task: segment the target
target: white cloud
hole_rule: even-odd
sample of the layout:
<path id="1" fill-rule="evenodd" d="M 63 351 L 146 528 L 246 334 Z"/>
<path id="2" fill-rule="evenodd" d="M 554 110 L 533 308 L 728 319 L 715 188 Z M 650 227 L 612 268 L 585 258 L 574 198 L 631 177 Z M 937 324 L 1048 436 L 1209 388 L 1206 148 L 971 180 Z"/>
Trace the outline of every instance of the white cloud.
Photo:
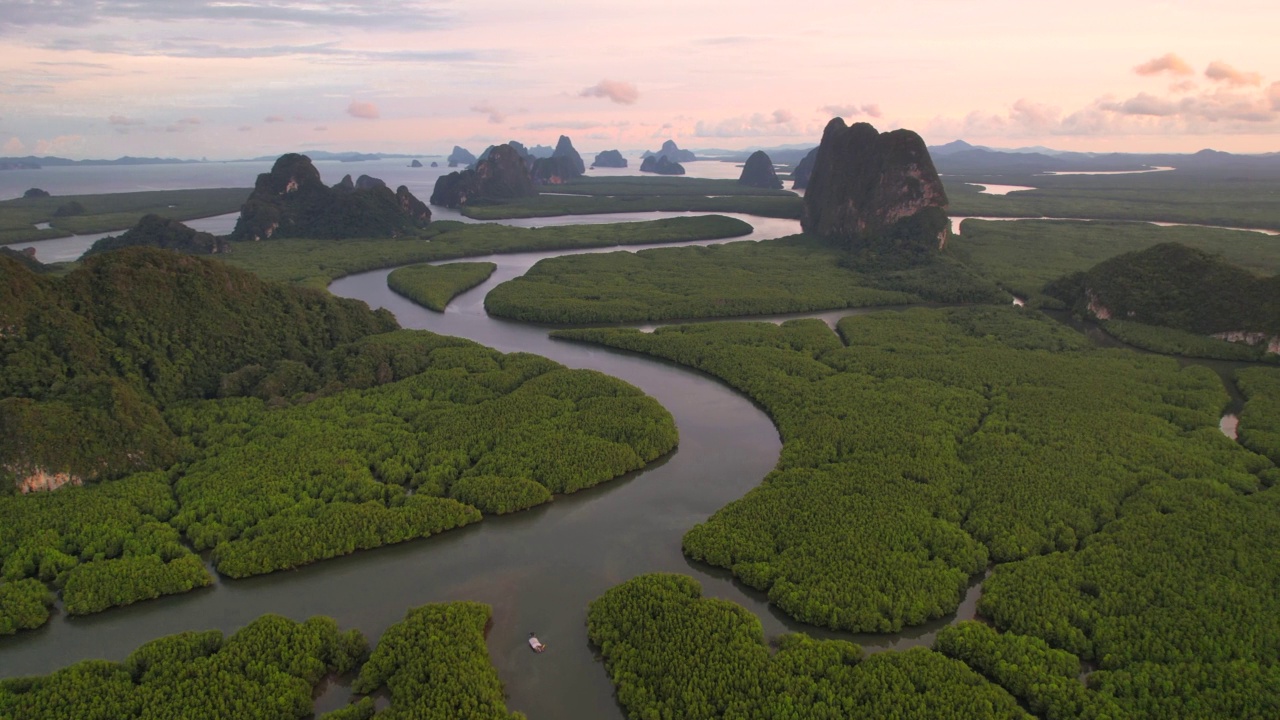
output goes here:
<path id="1" fill-rule="evenodd" d="M 882 111 L 878 104 L 869 103 L 865 104 L 839 104 L 827 105 L 820 108 L 818 111 L 833 117 L 850 118 L 865 115 L 875 118 L 882 118 Z"/>
<path id="2" fill-rule="evenodd" d="M 116 126 L 128 126 L 141 125 L 146 124 L 144 120 L 136 118 L 131 118 L 119 115 L 110 115 L 108 119 L 109 124 Z"/>

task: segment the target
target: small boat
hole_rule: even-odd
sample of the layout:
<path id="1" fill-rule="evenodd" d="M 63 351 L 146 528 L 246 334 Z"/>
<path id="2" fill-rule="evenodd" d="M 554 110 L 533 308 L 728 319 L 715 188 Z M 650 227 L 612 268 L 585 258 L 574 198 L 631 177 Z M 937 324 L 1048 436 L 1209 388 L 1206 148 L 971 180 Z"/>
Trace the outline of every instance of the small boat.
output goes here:
<path id="1" fill-rule="evenodd" d="M 546 646 L 531 632 L 529 635 L 529 644 L 532 650 L 537 653 L 545 652 Z"/>

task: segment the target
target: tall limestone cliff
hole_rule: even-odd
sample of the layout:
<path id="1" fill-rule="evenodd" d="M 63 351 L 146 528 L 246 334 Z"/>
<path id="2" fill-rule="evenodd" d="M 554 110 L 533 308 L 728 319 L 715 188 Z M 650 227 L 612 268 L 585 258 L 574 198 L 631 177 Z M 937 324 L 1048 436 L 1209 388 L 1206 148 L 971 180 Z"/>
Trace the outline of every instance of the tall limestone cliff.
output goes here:
<path id="1" fill-rule="evenodd" d="M 573 146 L 571 141 L 567 136 L 561 135 L 551 156 L 553 158 L 568 158 L 572 165 L 576 170 L 577 176 L 584 174 L 586 169 L 584 162 L 579 154 Z"/>
<path id="2" fill-rule="evenodd" d="M 748 158 L 743 167 L 738 183 L 747 186 L 768 189 L 782 189 L 782 182 L 778 178 L 771 159 L 764 151 L 755 151 Z"/>
<path id="3" fill-rule="evenodd" d="M 659 156 L 666 157 L 671 163 L 694 162 L 697 158 L 693 152 L 686 150 L 680 149 L 673 140 L 667 139 L 657 152 L 647 151 L 643 153 L 642 158 L 647 158 L 651 156 Z"/>
<path id="4" fill-rule="evenodd" d="M 793 181 L 793 189 L 806 189 L 812 174 L 818 150 L 816 147 L 808 152 L 795 167 L 792 173 Z"/>
<path id="5" fill-rule="evenodd" d="M 337 239 L 356 237 L 396 237 L 426 226 L 431 214 L 419 200 L 408 204 L 403 198 L 413 196 L 404 185 L 393 193 L 383 181 L 365 176 L 353 183 L 348 176 L 332 189 L 322 182 L 318 171 L 306 155 L 286 154 L 278 159 L 270 172 L 259 175 L 254 190 L 244 205 L 231 237 L 237 240 L 260 240 L 290 237 Z"/>
<path id="6" fill-rule="evenodd" d="M 848 126 L 837 117 L 826 126 L 806 192 L 802 225 L 804 231 L 858 251 L 866 251 L 878 256 L 922 256 L 945 246 L 949 222 L 944 209 L 949 202 L 924 142 L 917 133 L 905 129 L 882 133 L 866 122 Z"/>
<path id="7" fill-rule="evenodd" d="M 447 174 L 438 179 L 430 200 L 431 204 L 444 207 L 457 208 L 479 199 L 497 200 L 528 196 L 536 193 L 528 168 L 521 154 L 510 143 L 489 148 L 484 157 L 478 161 L 475 168 Z"/>

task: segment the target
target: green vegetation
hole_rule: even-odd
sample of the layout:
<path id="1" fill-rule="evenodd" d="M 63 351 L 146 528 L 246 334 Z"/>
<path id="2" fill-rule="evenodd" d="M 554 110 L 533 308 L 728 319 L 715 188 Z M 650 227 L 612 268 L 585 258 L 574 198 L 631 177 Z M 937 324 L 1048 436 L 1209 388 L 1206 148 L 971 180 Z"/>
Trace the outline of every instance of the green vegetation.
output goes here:
<path id="1" fill-rule="evenodd" d="M 769 314 L 924 302 L 1007 302 L 1008 296 L 947 257 L 937 258 L 927 264 L 894 271 L 851 265 L 844 252 L 811 237 L 798 235 L 766 242 L 741 242 L 721 245 L 568 256 L 541 260 L 525 275 L 497 286 L 485 298 L 486 311 L 497 316 L 542 323 L 608 323 Z"/>
<path id="2" fill-rule="evenodd" d="M 1241 443 L 1258 453 L 1264 454 L 1280 465 L 1280 374 L 1276 370 L 1261 368 L 1248 368 L 1236 372 L 1236 383 L 1247 400 L 1240 417 L 1239 434 Z M 1270 485 L 1280 485 L 1280 474 L 1273 473 L 1270 477 Z"/>
<path id="3" fill-rule="evenodd" d="M 1226 439 L 1215 426 L 1227 397 L 1213 371 L 1122 351 L 1089 349 L 1083 339 L 1040 315 L 1008 309 L 970 308 L 887 313 L 847 318 L 840 323 L 843 344 L 818 322 L 676 326 L 648 333 L 607 329 L 560 331 L 556 335 L 651 354 L 707 371 L 743 391 L 771 414 L 785 442 L 778 466 L 757 488 L 684 536 L 686 555 L 730 570 L 784 611 L 806 622 L 856 630 L 891 630 L 953 611 L 971 574 L 997 561 L 978 608 L 1004 635 L 964 625 L 939 637 L 939 650 L 970 665 L 1045 717 L 1268 717 L 1280 702 L 1279 647 L 1280 519 L 1280 473 L 1270 460 Z M 681 666 L 676 659 L 650 657 L 673 645 L 672 657 L 698 657 L 694 673 L 731 695 L 734 678 L 753 676 L 726 635 L 704 650 L 685 647 L 729 625 L 669 613 L 666 600 L 629 596 L 604 613 L 616 627 L 612 635 L 591 630 L 633 717 L 666 702 L 703 702 L 726 707 L 724 696 L 681 695 L 673 700 L 667 687 L 702 687 L 696 680 L 666 685 L 644 668 Z M 1272 369 L 1249 369 L 1240 383 L 1251 400 L 1240 423 L 1245 446 L 1280 456 L 1280 382 Z M 1085 693 L 1078 682 L 1079 658 L 1098 664 Z M 667 588 L 661 596 L 691 594 Z"/>
<path id="4" fill-rule="evenodd" d="M 1081 665 L 1079 658 L 1065 651 L 1052 649 L 1042 639 L 1006 633 L 1001 634 L 983 623 L 969 621 L 945 628 L 936 636 L 935 649 L 947 656 L 962 661 L 1011 693 L 1036 715 L 1047 720 L 1103 720 L 1127 717 L 1126 713 L 1116 701 L 1107 695 L 1089 691 L 1079 680 Z"/>
<path id="5" fill-rule="evenodd" d="M 1123 253 L 1141 250 L 1163 242 L 1175 242 L 1220 256 L 1228 262 L 1267 275 L 1280 274 L 1280 254 L 1275 251 L 1277 238 L 1259 233 L 1204 228 L 1162 227 L 1142 223 L 964 220 L 959 237 L 954 235 L 948 243 L 948 251 L 982 275 L 1035 304 L 1045 302 L 1040 290 L 1047 284 L 1069 274 L 1086 270 L 1107 259 Z M 1050 298 L 1050 305 L 1059 304 Z"/>
<path id="6" fill-rule="evenodd" d="M 628 177 L 594 178 L 583 177 L 555 187 L 554 192 L 504 201 L 472 202 L 461 211 L 469 217 L 486 220 L 586 214 L 665 211 L 682 212 L 731 212 L 799 220 L 803 207 L 801 199 L 789 191 L 755 188 L 739 185 L 736 181 L 677 177 Z"/>
<path id="7" fill-rule="evenodd" d="M 1181 330 L 1144 324 L 1132 321 L 1110 320 L 1098 323 L 1107 333 L 1130 345 L 1153 352 L 1190 357 L 1238 361 L 1255 361 L 1280 362 L 1280 356 L 1266 353 L 1266 346 L 1255 346 L 1222 340 Z"/>
<path id="8" fill-rule="evenodd" d="M 624 330 L 561 331 L 556 336 L 591 341 L 656 355 L 707 371 L 748 394 L 770 413 L 784 438 L 783 457 L 761 486 L 686 534 L 683 548 L 691 558 L 731 569 L 741 580 L 766 592 L 781 609 L 806 622 L 856 630 L 891 631 L 954 611 L 969 579 L 992 559 L 1002 562 L 1075 548 L 1119 515 L 1124 500 L 1145 484 L 1169 477 L 1208 477 L 1245 493 L 1257 490 L 1270 462 L 1233 444 L 1217 431 L 1218 413 L 1228 400 L 1215 373 L 1203 368 L 1180 369 L 1171 360 L 1087 349 L 1082 338 L 1045 318 L 1011 309 L 970 309 L 943 311 L 917 310 L 844 319 L 840 327 L 846 347 L 818 321 L 671 327 L 648 333 Z"/>
<path id="9" fill-rule="evenodd" d="M 409 611 L 405 619 L 387 630 L 352 686 L 353 692 L 367 694 L 386 688 L 391 694 L 391 707 L 377 716 L 389 720 L 450 720 L 458 717 L 479 720 L 518 720 L 525 715 L 507 711 L 501 684 L 489 661 L 484 635 L 491 614 L 489 606 L 467 602 L 423 606 Z M 333 720 L 336 715 L 326 715 L 327 720 Z"/>
<path id="10" fill-rule="evenodd" d="M 208 585 L 210 575 L 186 545 L 208 551 L 221 574 L 241 578 L 429 535 L 479 520 L 482 511 L 509 512 L 634 471 L 674 448 L 678 438 L 669 413 L 633 387 L 594 372 L 572 371 L 532 354 L 505 355 L 467 341 L 411 331 L 383 333 L 393 323 L 386 314 L 318 292 L 267 284 L 250 274 L 206 260 L 150 249 L 135 248 L 102 254 L 61 280 L 35 276 L 15 264 L 6 267 L 11 304 L 3 305 L 4 400 L 0 400 L 7 491 L 16 481 L 34 486 L 126 477 L 122 480 L 29 495 L 0 495 L 0 565 L 8 598 L 29 598 L 23 579 L 37 579 L 60 590 L 69 613 L 81 614 Z M 16 628 L 40 619 L 27 600 L 6 608 L 1 624 Z"/>
<path id="11" fill-rule="evenodd" d="M 495 263 L 481 262 L 477 263 L 455 263 L 444 265 L 419 265 L 397 268 L 388 275 L 387 284 L 394 291 L 418 304 L 438 312 L 444 312 L 445 308 L 454 297 L 482 283 L 489 278 L 496 268 Z"/>
<path id="12" fill-rule="evenodd" d="M 1071 305 L 1079 313 L 1091 312 L 1088 307 L 1098 308 L 1096 315 L 1110 315 L 1148 324 L 1206 335 L 1226 332 L 1257 333 L 1261 335 L 1280 335 L 1280 275 L 1261 279 L 1243 268 L 1200 250 L 1175 243 L 1162 243 L 1142 250 L 1113 257 L 1083 272 L 1066 277 L 1047 286 L 1044 291 Z"/>
<path id="13" fill-rule="evenodd" d="M 319 240 L 275 240 L 269 243 L 235 243 L 233 254 L 221 257 L 223 261 L 253 271 L 262 277 L 322 289 L 335 279 L 353 273 L 411 263 L 429 262 L 490 254 L 573 248 L 600 247 L 727 238 L 749 234 L 752 230 L 750 224 L 720 215 L 604 225 L 574 225 L 537 228 L 521 228 L 489 224 L 475 225 L 444 221 L 433 222 L 420 237 L 391 240 L 349 240 L 338 242 Z"/>
<path id="14" fill-rule="evenodd" d="M 387 720 L 520 719 L 524 715 L 506 711 L 501 684 L 489 660 L 484 637 L 491 609 L 476 603 L 461 602 L 412 608 L 404 620 L 388 628 L 371 656 L 366 638 L 357 630 L 342 632 L 331 618 L 315 617 L 300 623 L 275 615 L 264 615 L 225 639 L 220 631 L 184 632 L 145 643 L 120 663 L 89 659 L 46 675 L 0 680 L 0 719 L 57 720 L 68 718 L 124 720 L 157 718 L 274 720 L 312 717 L 314 688 L 328 675 L 359 672 L 352 689 L 362 695 L 388 689 L 392 706 L 376 716 Z M 376 714 L 372 698 L 365 697 L 347 707 L 322 716 L 327 720 L 367 720 Z"/>
<path id="15" fill-rule="evenodd" d="M 591 214 L 651 212 L 727 212 L 788 219 L 799 219 L 803 209 L 802 200 L 794 195 L 787 197 L 776 196 L 738 195 L 726 197 L 708 197 L 704 195 L 651 195 L 584 197 L 545 194 L 516 200 L 468 204 L 462 208 L 463 214 L 474 219 L 490 220 Z"/>
<path id="16" fill-rule="evenodd" d="M 999 177 L 951 176 L 944 178 L 952 215 L 965 216 L 1084 218 L 1173 222 L 1232 227 L 1280 229 L 1280 210 L 1275 201 L 1280 185 L 1278 180 L 1238 177 L 1208 177 L 1192 172 L 1174 172 L 1105 176 L 1013 176 Z M 1038 189 L 1000 196 L 983 194 L 969 183 L 991 182 L 1032 186 Z"/>
<path id="17" fill-rule="evenodd" d="M 59 720 L 73 718 L 122 720 L 152 718 L 275 720 L 308 717 L 312 714 L 312 690 L 326 674 L 353 671 L 367 655 L 368 643 L 358 631 L 341 632 L 333 619 L 316 617 L 300 623 L 275 615 L 262 616 L 227 639 L 218 631 L 179 633 L 144 644 L 121 663 L 87 659 L 45 676 L 0 680 L 0 717 L 28 720 Z"/>
<path id="18" fill-rule="evenodd" d="M 0 496 L 0 560 L 6 585 L 0 586 L 0 594 L 10 587 L 25 600 L 22 606 L 1 602 L 0 627 L 31 628 L 48 620 L 47 610 L 41 618 L 30 603 L 40 597 L 29 583 L 35 580 L 46 594 L 44 582 L 61 589 L 68 613 L 85 614 L 209 585 L 213 581 L 200 559 L 182 544 L 176 530 L 165 523 L 177 509 L 165 474 L 152 471 L 98 487 L 68 487 L 57 492 L 15 496 Z"/>
<path id="19" fill-rule="evenodd" d="M 248 366 L 268 367 L 285 360 L 311 367 L 334 346 L 396 327 L 387 311 L 372 312 L 363 303 L 335 298 L 325 293 L 265 283 L 251 274 L 214 262 L 154 249 L 130 248 L 95 256 L 64 277 L 37 275 L 8 258 L 0 257 L 0 420 L 5 432 L 0 435 L 0 492 L 11 492 L 15 482 L 43 471 L 50 475 L 65 473 L 83 480 L 119 477 L 133 471 L 166 468 L 181 456 L 184 447 L 160 416 L 163 409 L 180 400 L 215 396 L 224 375 Z"/>
<path id="20" fill-rule="evenodd" d="M 240 209 L 251 190 L 247 188 L 158 191 L 53 197 L 0 201 L 0 245 L 61 237 L 106 232 L 133 227 L 144 215 L 151 214 L 182 221 L 234 212 Z M 51 224 L 51 230 L 37 230 L 34 225 L 47 222 Z"/>
<path id="21" fill-rule="evenodd" d="M 47 622 L 50 616 L 50 608 L 56 599 L 43 583 L 35 579 L 28 578 L 9 582 L 0 581 L 0 636 L 13 634 L 20 630 L 37 628 Z"/>
<path id="22" fill-rule="evenodd" d="M 588 615 L 588 633 L 593 644 L 599 647 L 620 701 L 630 718 L 744 718 L 785 720 L 863 717 L 888 718 L 1030 718 L 1010 695 L 960 662 L 923 648 L 901 653 L 886 653 L 864 658 L 859 646 L 845 641 L 816 641 L 799 634 L 781 637 L 775 655 L 765 646 L 761 622 L 747 610 L 727 601 L 702 598 L 699 583 L 684 575 L 643 575 L 613 588 L 592 603 Z"/>

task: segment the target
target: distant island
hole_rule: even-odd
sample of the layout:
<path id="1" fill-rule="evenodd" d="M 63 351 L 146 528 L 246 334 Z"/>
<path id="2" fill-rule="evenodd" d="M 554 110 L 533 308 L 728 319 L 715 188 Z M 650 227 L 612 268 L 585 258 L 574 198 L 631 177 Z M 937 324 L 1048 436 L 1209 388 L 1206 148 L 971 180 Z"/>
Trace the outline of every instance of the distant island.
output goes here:
<path id="1" fill-rule="evenodd" d="M 591 167 L 600 167 L 623 168 L 628 167 L 628 162 L 617 149 L 612 150 L 608 150 L 598 153 Z"/>
<path id="2" fill-rule="evenodd" d="M 664 175 L 684 175 L 686 171 L 682 165 L 664 155 L 651 155 L 644 158 L 640 167 L 640 172 L 647 172 Z"/>
<path id="3" fill-rule="evenodd" d="M 641 157 L 646 159 L 652 156 L 658 156 L 665 157 L 671 161 L 676 163 L 697 161 L 697 157 L 690 151 L 680 149 L 673 140 L 669 139 L 663 143 L 660 149 L 656 152 L 645 151 Z"/>

